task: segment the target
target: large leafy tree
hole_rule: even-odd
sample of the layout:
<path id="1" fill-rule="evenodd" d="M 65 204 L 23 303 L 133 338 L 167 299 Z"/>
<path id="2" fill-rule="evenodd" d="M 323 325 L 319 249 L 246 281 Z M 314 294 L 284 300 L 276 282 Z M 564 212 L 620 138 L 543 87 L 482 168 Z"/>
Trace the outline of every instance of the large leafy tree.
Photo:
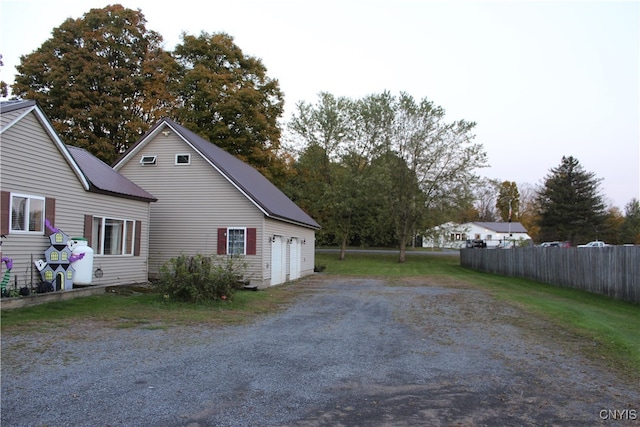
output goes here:
<path id="1" fill-rule="evenodd" d="M 498 189 L 500 185 L 499 181 L 497 180 L 484 177 L 479 179 L 477 182 L 470 186 L 474 194 L 474 207 L 477 212 L 477 216 L 472 219 L 466 220 L 462 220 L 459 222 L 476 221 L 482 221 L 491 222 L 496 221 L 497 217 L 496 210 L 496 200 L 498 196 Z"/>
<path id="2" fill-rule="evenodd" d="M 51 120 L 56 130 L 66 141 L 85 148 L 109 164 L 149 127 L 149 123 L 166 114 L 175 102 L 169 91 L 178 67 L 167 52 L 161 48 L 162 38 L 157 32 L 146 30 L 146 20 L 140 10 L 131 10 L 116 4 L 100 9 L 92 9 L 80 19 L 68 19 L 52 31 L 52 37 L 33 53 L 21 57 L 12 91 L 16 97 L 36 99 Z"/>
<path id="3" fill-rule="evenodd" d="M 485 156 L 481 146 L 473 143 L 471 131 L 476 124 L 464 121 L 449 123 L 444 122 L 444 110 L 425 99 L 417 102 L 405 92 L 396 97 L 386 92 L 368 96 L 359 100 L 334 97 L 326 93 L 321 94 L 318 104 L 298 104 L 298 111 L 288 128 L 306 144 L 305 156 L 314 153 L 318 162 L 316 176 L 322 179 L 321 213 L 326 214 L 323 233 L 332 234 L 343 249 L 341 258 L 347 243 L 392 244 L 394 238 L 400 250 L 399 261 L 404 262 L 406 245 L 410 244 L 414 235 L 430 225 L 435 225 L 469 205 L 473 198 L 470 190 L 477 179 L 473 170 L 485 164 Z"/>
<path id="4" fill-rule="evenodd" d="M 316 165 L 324 181 L 330 185 L 332 180 L 330 166 L 332 162 L 339 162 L 341 157 L 344 153 L 345 147 L 351 139 L 352 127 L 353 102 L 345 97 L 336 97 L 330 93 L 322 92 L 318 96 L 318 100 L 315 104 L 302 101 L 296 105 L 296 110 L 288 124 L 288 128 L 301 142 L 304 147 L 314 147 L 322 152 L 322 162 Z"/>
<path id="5" fill-rule="evenodd" d="M 258 169 L 267 177 L 279 184 L 286 179 L 286 164 L 279 155 L 281 130 L 277 122 L 283 111 L 283 96 L 277 80 L 269 77 L 266 68 L 260 59 L 244 54 L 230 35 L 223 33 L 210 34 L 202 32 L 198 37 L 182 33 L 182 43 L 177 46 L 173 53 L 182 70 L 182 75 L 176 87 L 180 105 L 173 113 L 178 120 L 195 132 Z"/>
<path id="6" fill-rule="evenodd" d="M 625 219 L 620 209 L 616 206 L 608 207 L 603 223 L 602 232 L 598 234 L 598 237 L 607 243 L 617 245 L 622 243 L 622 226 Z"/>
<path id="7" fill-rule="evenodd" d="M 502 221 L 511 221 L 519 216 L 520 196 L 516 182 L 508 181 L 503 181 L 499 187 L 499 193 L 496 202 L 496 208 L 500 214 Z"/>
<path id="8" fill-rule="evenodd" d="M 486 155 L 481 144 L 474 143 L 472 131 L 476 123 L 463 120 L 451 122 L 445 121 L 445 110 L 426 98 L 417 101 L 407 93 L 401 93 L 394 101 L 394 118 L 388 148 L 400 161 L 395 165 L 390 161 L 389 175 L 394 186 L 394 192 L 387 205 L 389 212 L 394 212 L 396 235 L 399 247 L 399 262 L 405 262 L 406 245 L 411 242 L 417 232 L 442 223 L 445 218 L 450 218 L 474 197 L 468 189 L 479 179 L 474 170 L 486 165 Z"/>
<path id="9" fill-rule="evenodd" d="M 6 82 L 2 80 L 0 80 L 0 97 L 4 97 L 3 98 L 8 96 L 8 86 Z M 2 60 L 3 57 L 0 53 L 0 67 L 4 66 L 4 64 Z"/>
<path id="10" fill-rule="evenodd" d="M 640 202 L 634 198 L 625 207 L 625 215 L 623 223 L 621 227 L 621 237 L 622 243 L 635 244 L 640 244 Z"/>
<path id="11" fill-rule="evenodd" d="M 521 183 L 519 186 L 519 208 L 518 219 L 526 229 L 528 234 L 534 241 L 538 241 L 539 231 L 539 209 L 537 205 L 537 189 L 533 185 L 526 183 Z"/>
<path id="12" fill-rule="evenodd" d="M 316 206 L 315 212 L 324 227 L 319 237 L 326 243 L 338 243 L 341 248 L 340 259 L 346 259 L 346 245 L 355 238 L 366 240 L 373 227 L 371 223 L 375 202 L 371 200 L 371 192 L 367 191 L 370 163 L 381 134 L 383 110 L 379 108 L 379 99 L 370 97 L 357 101 L 342 97 L 336 97 L 328 93 L 320 93 L 318 101 L 314 104 L 302 102 L 297 105 L 297 111 L 293 116 L 289 124 L 289 129 L 305 146 L 299 164 L 305 161 L 314 160 L 311 172 L 299 173 L 298 177 L 305 179 L 297 184 L 312 188 L 303 198 L 314 197 L 309 203 Z"/>
<path id="13" fill-rule="evenodd" d="M 600 180 L 591 172 L 586 171 L 574 156 L 563 156 L 560 166 L 551 169 L 544 181 L 544 186 L 538 194 L 537 200 L 540 210 L 540 237 L 544 240 L 560 240 L 569 241 L 573 244 L 586 242 L 598 238 L 598 232 L 602 231 L 606 213 L 606 208 L 599 190 Z"/>

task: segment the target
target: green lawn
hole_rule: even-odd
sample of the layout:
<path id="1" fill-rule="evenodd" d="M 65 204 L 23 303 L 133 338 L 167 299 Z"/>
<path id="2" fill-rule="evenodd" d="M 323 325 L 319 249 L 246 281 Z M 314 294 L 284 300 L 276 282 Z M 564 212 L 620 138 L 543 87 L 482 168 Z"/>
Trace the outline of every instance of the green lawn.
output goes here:
<path id="1" fill-rule="evenodd" d="M 131 292 L 125 287 L 118 291 L 95 296 L 86 297 L 9 310 L 1 310 L 1 333 L 18 333 L 25 330 L 35 330 L 60 326 L 61 328 L 68 322 L 95 321 L 108 323 L 115 327 L 122 328 L 139 326 L 149 328 L 167 328 L 173 325 L 207 324 L 214 325 L 236 324 L 250 321 L 261 315 L 268 313 L 293 300 L 296 294 L 295 286 L 278 286 L 261 292 L 247 291 L 237 291 L 231 300 L 197 304 L 165 301 L 162 295 L 154 293 Z"/>

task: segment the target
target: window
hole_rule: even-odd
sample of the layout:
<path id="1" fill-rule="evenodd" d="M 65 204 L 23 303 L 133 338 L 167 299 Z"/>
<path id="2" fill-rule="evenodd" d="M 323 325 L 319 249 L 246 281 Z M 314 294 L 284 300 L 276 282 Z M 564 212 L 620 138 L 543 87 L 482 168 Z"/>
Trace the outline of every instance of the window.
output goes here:
<path id="1" fill-rule="evenodd" d="M 135 221 L 100 217 L 93 217 L 92 232 L 92 243 L 96 255 L 133 255 L 135 243 Z"/>
<path id="2" fill-rule="evenodd" d="M 246 243 L 245 238 L 246 234 L 244 228 L 229 228 L 227 235 L 227 254 L 232 255 L 246 255 L 245 251 Z"/>
<path id="3" fill-rule="evenodd" d="M 178 165 L 189 165 L 190 163 L 190 154 L 176 154 L 175 159 L 175 164 Z"/>
<path id="4" fill-rule="evenodd" d="M 11 203 L 10 228 L 11 232 L 38 233 L 44 233 L 45 197 L 32 196 L 28 195 L 11 194 Z"/>
<path id="5" fill-rule="evenodd" d="M 153 155 L 149 155 L 145 156 L 142 156 L 140 163 L 142 165 L 156 165 L 157 163 L 157 156 Z"/>

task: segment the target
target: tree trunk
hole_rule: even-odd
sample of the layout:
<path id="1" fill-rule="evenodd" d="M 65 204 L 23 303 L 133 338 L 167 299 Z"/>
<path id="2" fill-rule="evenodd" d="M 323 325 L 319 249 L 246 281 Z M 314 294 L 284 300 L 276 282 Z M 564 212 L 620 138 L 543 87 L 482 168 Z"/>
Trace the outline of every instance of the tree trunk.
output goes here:
<path id="1" fill-rule="evenodd" d="M 402 238 L 404 239 L 400 239 L 399 243 L 400 245 L 400 250 L 398 263 L 403 263 L 405 262 L 406 248 L 406 238 Z"/>
<path id="2" fill-rule="evenodd" d="M 340 252 L 339 259 L 340 261 L 344 261 L 346 257 L 346 253 L 347 239 L 346 234 L 342 239 Z"/>

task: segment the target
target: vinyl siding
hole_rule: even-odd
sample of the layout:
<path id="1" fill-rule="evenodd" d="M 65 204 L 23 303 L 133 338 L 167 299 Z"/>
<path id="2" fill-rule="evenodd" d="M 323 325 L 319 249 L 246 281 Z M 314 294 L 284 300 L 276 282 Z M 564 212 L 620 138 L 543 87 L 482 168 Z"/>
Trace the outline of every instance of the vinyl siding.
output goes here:
<path id="1" fill-rule="evenodd" d="M 121 284 L 148 281 L 147 271 L 149 208 L 150 203 L 92 193 L 85 190 L 68 163 L 48 134 L 44 130 L 34 113 L 30 113 L 16 124 L 2 134 L 0 182 L 2 191 L 55 198 L 55 226 L 70 237 L 82 236 L 84 229 L 84 215 L 103 216 L 141 221 L 142 225 L 140 256 L 94 256 L 94 270 L 100 267 L 105 275 L 100 279 L 94 279 L 93 284 Z M 24 281 L 30 281 L 32 276 L 37 284 L 40 280 L 40 274 L 35 268 L 31 270 L 31 259 L 44 259 L 44 252 L 50 245 L 49 238 L 42 234 L 14 234 L 10 233 L 1 246 L 3 255 L 15 259 L 11 278 L 18 277 L 20 286 L 25 286 Z"/>
<path id="2" fill-rule="evenodd" d="M 4 128 L 3 129 L 7 126 L 22 114 L 24 113 L 25 109 L 18 109 L 7 113 L 3 113 L 0 118 L 0 128 Z"/>
<path id="3" fill-rule="evenodd" d="M 262 248 L 263 256 L 266 261 L 263 266 L 265 279 L 262 286 L 269 286 L 271 271 L 270 267 L 271 259 L 271 244 L 270 237 L 274 235 L 279 235 L 288 238 L 294 237 L 306 241 L 301 246 L 301 259 L 302 263 L 300 273 L 301 277 L 314 273 L 315 257 L 315 230 L 283 222 L 265 218 L 265 231 Z M 287 247 L 286 260 L 286 271 L 288 272 L 292 269 L 289 263 L 290 247 Z M 287 274 L 287 280 L 289 280 L 288 273 Z"/>
<path id="4" fill-rule="evenodd" d="M 161 134 L 146 143 L 126 164 L 119 168 L 119 172 L 158 198 L 158 202 L 151 204 L 151 221 L 149 245 L 149 269 L 151 277 L 156 277 L 161 266 L 172 258 L 182 254 L 217 254 L 217 228 L 237 227 L 256 228 L 258 243 L 263 232 L 263 215 L 261 211 L 179 137 L 172 132 L 168 137 Z M 244 257 L 247 264 L 246 278 L 253 283 L 262 283 L 263 253 L 258 250 L 256 255 Z M 191 163 L 187 165 L 175 165 L 175 154 L 191 154 Z M 157 156 L 157 164 L 153 166 L 142 166 L 139 162 L 142 156 Z"/>

